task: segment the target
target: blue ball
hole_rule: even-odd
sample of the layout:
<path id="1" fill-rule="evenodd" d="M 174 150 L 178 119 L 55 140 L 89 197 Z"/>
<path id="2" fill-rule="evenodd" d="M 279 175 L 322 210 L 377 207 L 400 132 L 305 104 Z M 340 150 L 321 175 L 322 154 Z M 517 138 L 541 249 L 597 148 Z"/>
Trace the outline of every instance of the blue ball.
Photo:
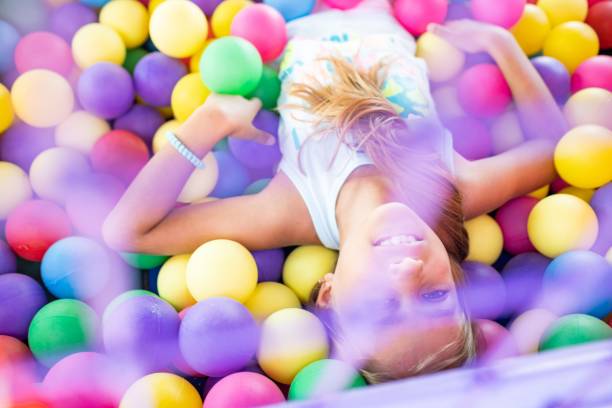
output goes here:
<path id="1" fill-rule="evenodd" d="M 278 10 L 282 15 L 286 21 L 290 21 L 294 19 L 308 15 L 312 12 L 316 4 L 316 0 L 299 0 L 301 1 L 293 0 L 264 0 L 264 3 Z"/>
<path id="2" fill-rule="evenodd" d="M 242 195 L 245 190 L 251 181 L 247 169 L 235 158 L 227 151 L 212 151 L 217 161 L 219 175 L 217 183 L 210 196 L 218 198 L 225 198 Z"/>
<path id="3" fill-rule="evenodd" d="M 0 20 L 0 74 L 3 74 L 11 70 L 14 66 L 14 57 L 13 57 L 15 48 L 20 39 L 19 34 L 15 28 L 6 22 Z"/>
<path id="4" fill-rule="evenodd" d="M 92 299 L 103 291 L 109 281 L 112 265 L 109 254 L 105 248 L 91 239 L 80 237 L 70 237 L 61 240 L 52 245 L 44 255 L 41 265 L 41 277 L 48 290 L 58 298 L 68 298 L 84 300 Z"/>
<path id="5" fill-rule="evenodd" d="M 81 3 L 91 7 L 101 8 L 102 7 L 110 1 L 111 0 L 81 0 Z"/>

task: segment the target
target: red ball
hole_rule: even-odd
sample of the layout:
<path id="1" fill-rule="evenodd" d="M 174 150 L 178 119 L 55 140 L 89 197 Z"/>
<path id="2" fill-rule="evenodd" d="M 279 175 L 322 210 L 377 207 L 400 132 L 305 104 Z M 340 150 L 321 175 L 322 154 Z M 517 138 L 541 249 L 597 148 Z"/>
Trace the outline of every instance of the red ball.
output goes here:
<path id="1" fill-rule="evenodd" d="M 263 375 L 251 372 L 238 372 L 230 375 L 217 382 L 208 393 L 205 399 L 203 408 L 223 408 L 228 407 L 243 408 L 274 404 L 284 402 L 285 398 L 282 392 L 274 382 Z"/>
<path id="2" fill-rule="evenodd" d="M 496 219 L 502 231 L 504 242 L 504 249 L 508 252 L 515 255 L 531 251 L 535 251 L 535 248 L 529 239 L 527 228 L 527 221 L 530 213 L 533 208 L 540 200 L 532 197 L 524 196 L 512 200 L 503 205 L 497 212 Z"/>
<path id="3" fill-rule="evenodd" d="M 8 216 L 6 226 L 6 235 L 7 241 L 13 251 L 26 260 L 40 262 L 48 248 L 59 240 L 70 235 L 72 229 L 70 221 L 65 211 L 58 205 L 49 201 L 41 200 L 31 200 L 23 203 L 13 210 Z"/>
<path id="4" fill-rule="evenodd" d="M 244 8 L 234 17 L 231 27 L 231 34 L 245 39 L 252 43 L 259 52 L 264 63 L 275 60 L 283 51 L 287 42 L 287 30 L 285 21 L 282 15 L 273 7 L 263 4 L 255 4 Z"/>
<path id="5" fill-rule="evenodd" d="M 560 177 L 559 177 L 553 181 L 550 185 L 550 191 L 553 193 L 557 193 L 564 189 L 565 188 L 570 186 L 570 184 L 568 183 Z"/>
<path id="6" fill-rule="evenodd" d="M 125 130 L 113 130 L 106 134 L 96 142 L 90 154 L 92 165 L 95 170 L 112 175 L 129 184 L 149 160 L 149 151 L 147 146 L 143 140 L 133 133 Z"/>
<path id="7" fill-rule="evenodd" d="M 505 328 L 494 321 L 479 318 L 476 322 L 478 328 L 477 335 L 477 356 L 480 361 L 488 361 L 502 359 L 519 355 L 518 348 L 510 332 Z"/>
<path id="8" fill-rule="evenodd" d="M 612 1 L 606 1 L 602 2 L 599 2 L 590 8 L 585 22 L 592 27 L 596 32 L 599 38 L 600 46 L 601 49 L 608 49 L 612 48 Z"/>
<path id="9" fill-rule="evenodd" d="M 394 15 L 406 30 L 416 36 L 423 34 L 427 29 L 428 24 L 433 23 L 442 23 L 446 18 L 448 11 L 448 0 L 396 0 L 394 3 Z"/>
<path id="10" fill-rule="evenodd" d="M 488 157 L 493 154 L 493 145 L 491 136 L 488 128 L 482 121 L 469 117 L 461 117 L 448 120 L 445 124 L 453 137 L 453 145 L 456 151 L 468 160 L 477 160 Z"/>
<path id="11" fill-rule="evenodd" d="M 459 79 L 458 90 L 458 95 L 460 103 L 466 112 L 476 117 L 483 118 L 491 118 L 502 114 L 507 108 L 512 100 L 512 93 L 500 69 L 496 66 L 492 64 L 479 64 L 473 66 L 464 72 Z"/>

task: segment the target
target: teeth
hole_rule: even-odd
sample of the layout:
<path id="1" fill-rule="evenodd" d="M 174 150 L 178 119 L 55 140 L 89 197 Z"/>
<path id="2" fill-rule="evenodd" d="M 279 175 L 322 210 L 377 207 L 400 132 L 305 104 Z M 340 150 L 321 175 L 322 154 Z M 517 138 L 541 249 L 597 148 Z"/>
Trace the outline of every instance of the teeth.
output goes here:
<path id="1" fill-rule="evenodd" d="M 412 244 L 419 241 L 414 235 L 396 235 L 379 241 L 374 245 L 379 246 L 389 246 L 407 244 Z"/>

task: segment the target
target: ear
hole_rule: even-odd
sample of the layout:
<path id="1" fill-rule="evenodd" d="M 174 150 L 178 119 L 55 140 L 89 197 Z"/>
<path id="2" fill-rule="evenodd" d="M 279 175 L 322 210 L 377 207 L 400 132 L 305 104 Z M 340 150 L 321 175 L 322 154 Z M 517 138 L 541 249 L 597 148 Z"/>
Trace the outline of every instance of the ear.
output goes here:
<path id="1" fill-rule="evenodd" d="M 318 296 L 316 300 L 316 307 L 323 309 L 327 309 L 331 307 L 331 302 L 333 286 L 334 275 L 331 273 L 327 273 L 320 281 L 321 285 Z"/>

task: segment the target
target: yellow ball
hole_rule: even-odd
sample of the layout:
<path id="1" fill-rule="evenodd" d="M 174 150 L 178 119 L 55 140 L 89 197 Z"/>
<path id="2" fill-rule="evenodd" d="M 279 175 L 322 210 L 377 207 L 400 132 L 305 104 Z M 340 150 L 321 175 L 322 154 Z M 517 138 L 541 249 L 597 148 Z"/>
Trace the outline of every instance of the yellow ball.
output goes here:
<path id="1" fill-rule="evenodd" d="M 101 10 L 99 19 L 101 23 L 114 29 L 121 37 L 127 48 L 134 48 L 139 46 L 146 42 L 148 35 L 149 14 L 147 9 L 143 4 L 136 0 L 113 0 L 106 4 Z"/>
<path id="2" fill-rule="evenodd" d="M 560 24 L 552 29 L 545 41 L 542 54 L 555 58 L 564 64 L 570 73 L 573 73 L 581 63 L 590 58 L 597 55 L 599 51 L 599 40 L 597 34 L 591 27 L 584 23 L 572 21 Z"/>
<path id="3" fill-rule="evenodd" d="M 74 59 L 76 63 L 81 69 L 85 69 L 99 62 L 110 62 L 119 65 L 123 64 L 126 54 L 126 47 L 120 35 L 111 27 L 97 23 L 91 23 L 80 28 L 75 34 L 72 41 L 72 50 Z"/>
<path id="4" fill-rule="evenodd" d="M 511 28 L 511 32 L 519 45 L 528 56 L 538 53 L 542 48 L 545 40 L 549 33 L 551 28 L 549 20 L 545 12 L 540 8 L 532 4 L 527 4 L 524 9 L 521 19 Z"/>
<path id="5" fill-rule="evenodd" d="M 201 408 L 203 403 L 199 393 L 188 381 L 178 375 L 167 373 L 154 373 L 143 377 L 131 385 L 124 395 L 119 406 L 121 408 L 169 408 L 173 407 L 190 408 Z"/>
<path id="6" fill-rule="evenodd" d="M 307 303 L 313 288 L 320 279 L 327 273 L 333 273 L 338 257 L 337 252 L 322 246 L 312 245 L 305 245 L 297 248 L 291 252 L 284 263 L 283 272 L 283 282 L 296 293 L 302 303 Z"/>
<path id="7" fill-rule="evenodd" d="M 206 40 L 202 48 L 191 57 L 190 60 L 189 66 L 192 73 L 199 72 L 199 64 L 202 56 L 207 47 L 213 42 L 214 42 L 214 39 L 210 39 Z"/>
<path id="8" fill-rule="evenodd" d="M 4 131 L 10 127 L 12 123 L 14 118 L 14 114 L 13 109 L 11 103 L 11 98 L 10 94 L 8 90 L 4 85 L 0 83 L 0 133 L 4 132 Z"/>
<path id="9" fill-rule="evenodd" d="M 280 310 L 290 308 L 301 308 L 300 301 L 293 291 L 286 286 L 276 282 L 263 282 L 258 284 L 254 292 L 244 304 L 257 321 L 262 321 L 272 314 Z"/>
<path id="10" fill-rule="evenodd" d="M 210 91 L 204 84 L 199 73 L 191 73 L 180 79 L 176 84 L 173 90 L 171 98 L 171 105 L 175 118 L 183 123 L 195 110 L 205 102 L 206 98 L 210 95 Z"/>
<path id="11" fill-rule="evenodd" d="M 572 186 L 568 186 L 560 190 L 558 194 L 567 194 L 572 195 L 579 198 L 588 203 L 589 203 L 591 199 L 595 192 L 595 190 L 591 189 L 584 189 Z"/>
<path id="12" fill-rule="evenodd" d="M 215 186 L 218 179 L 218 167 L 216 159 L 212 152 L 211 152 L 204 157 L 203 162 L 205 167 L 202 169 L 196 169 L 192 174 L 186 183 L 177 200 L 178 202 L 188 204 L 197 202 L 208 196 Z"/>
<path id="13" fill-rule="evenodd" d="M 509 330 L 516 345 L 521 354 L 530 354 L 538 352 L 540 341 L 547 330 L 559 317 L 546 309 L 531 309 L 518 316 L 511 324 Z"/>
<path id="14" fill-rule="evenodd" d="M 187 267 L 187 286 L 194 299 L 200 301 L 208 298 L 222 296 L 229 297 L 243 303 L 249 298 L 255 289 L 258 278 L 257 265 L 251 253 L 238 242 L 224 239 L 220 239 L 207 242 L 198 248 L 190 258 Z"/>
<path id="15" fill-rule="evenodd" d="M 173 307 L 179 311 L 196 303 L 195 299 L 192 296 L 187 287 L 186 280 L 186 276 L 187 266 L 190 256 L 189 254 L 183 254 L 174 256 L 167 260 L 160 269 L 157 281 L 158 292 L 161 298 L 170 303 Z"/>
<path id="16" fill-rule="evenodd" d="M 442 82 L 447 81 L 455 77 L 461 70 L 465 63 L 465 54 L 459 50 L 445 40 L 431 33 L 426 32 L 418 38 L 417 45 L 416 56 L 425 60 L 428 68 L 429 79 L 435 82 Z"/>
<path id="17" fill-rule="evenodd" d="M 565 194 L 555 194 L 540 201 L 532 210 L 528 219 L 528 234 L 531 241 L 538 251 L 552 259 L 567 251 L 581 249 L 589 249 L 595 242 L 598 232 L 598 221 L 595 213 L 591 207 L 582 200 L 574 196 Z"/>
<path id="18" fill-rule="evenodd" d="M 74 97 L 72 88 L 65 78 L 53 71 L 37 69 L 26 72 L 17 78 L 13 85 L 11 94 L 13 107 L 17 116 L 26 123 L 35 127 L 49 127 L 56 126 L 67 118 L 73 110 L 74 104 Z"/>
<path id="19" fill-rule="evenodd" d="M 86 154 L 90 153 L 94 145 L 102 136 L 110 131 L 110 127 L 108 122 L 86 111 L 75 111 L 66 118 L 55 130 L 55 142 L 57 146 L 72 148 Z"/>
<path id="20" fill-rule="evenodd" d="M 582 188 L 596 188 L 612 181 L 612 131 L 598 125 L 582 125 L 571 130 L 558 142 L 554 155 L 554 162 L 558 173 L 565 181 L 574 186 Z"/>
<path id="21" fill-rule="evenodd" d="M 0 219 L 5 219 L 13 209 L 23 202 L 32 197 L 32 191 L 27 174 L 18 166 L 9 162 L 0 161 Z"/>
<path id="22" fill-rule="evenodd" d="M 153 14 L 153 13 L 157 7 L 161 4 L 167 0 L 150 0 L 148 4 L 148 8 L 149 14 Z"/>
<path id="23" fill-rule="evenodd" d="M 167 140 L 165 134 L 169 131 L 176 132 L 182 124 L 177 120 L 171 120 L 164 123 L 156 132 L 153 139 L 152 144 L 153 149 L 154 153 L 158 152 L 167 144 Z"/>
<path id="24" fill-rule="evenodd" d="M 323 325 L 315 315 L 303 309 L 292 308 L 278 311 L 269 316 L 263 323 L 261 330 L 261 337 L 259 349 L 257 354 L 259 366 L 272 379 L 283 384 L 290 384 L 297 373 L 305 366 L 315 361 L 327 358 L 329 350 L 326 333 Z"/>
<path id="25" fill-rule="evenodd" d="M 229 36 L 231 32 L 231 25 L 235 16 L 239 12 L 245 7 L 252 3 L 250 0 L 226 0 L 217 6 L 211 18 L 211 27 L 215 37 Z"/>
<path id="26" fill-rule="evenodd" d="M 606 128 L 612 130 L 612 115 L 609 113 L 612 112 L 612 92 L 601 88 L 588 88 L 579 91 L 570 97 L 564 108 L 564 114 L 570 126 L 575 127 L 581 125 L 598 125 Z"/>
<path id="27" fill-rule="evenodd" d="M 585 21 L 588 11 L 588 0 L 539 0 L 536 5 L 545 12 L 549 19 L 552 26 L 553 27 L 565 22 L 574 21 Z"/>
<path id="28" fill-rule="evenodd" d="M 482 215 L 466 222 L 465 227 L 467 231 L 469 240 L 469 252 L 467 260 L 480 262 L 491 265 L 498 259 L 502 251 L 503 245 L 503 237 L 501 229 L 496 221 L 490 215 Z"/>
<path id="29" fill-rule="evenodd" d="M 528 194 L 528 196 L 533 197 L 538 199 L 542 199 L 548 196 L 550 189 L 550 185 L 546 185 Z"/>
<path id="30" fill-rule="evenodd" d="M 201 9 L 191 1 L 185 0 L 174 0 L 161 3 L 155 10 L 151 16 L 149 29 L 151 38 L 156 47 L 163 53 L 176 58 L 182 58 L 189 57 L 196 53 L 203 46 L 208 34 L 208 24 L 205 16 Z"/>

